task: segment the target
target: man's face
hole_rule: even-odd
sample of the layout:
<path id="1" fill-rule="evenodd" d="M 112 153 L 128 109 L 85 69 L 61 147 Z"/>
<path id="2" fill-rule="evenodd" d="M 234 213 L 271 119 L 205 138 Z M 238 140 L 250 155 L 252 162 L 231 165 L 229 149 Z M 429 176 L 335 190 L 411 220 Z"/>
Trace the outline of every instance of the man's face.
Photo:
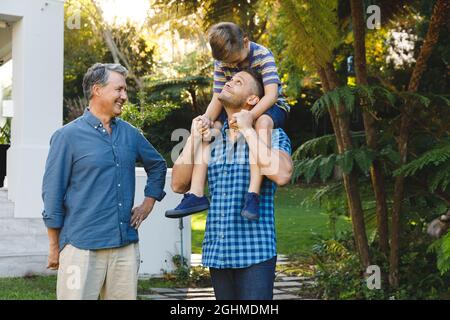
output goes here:
<path id="1" fill-rule="evenodd" d="M 127 87 L 125 77 L 120 74 L 116 72 L 110 72 L 108 81 L 107 85 L 99 88 L 99 102 L 102 106 L 103 111 L 112 117 L 121 116 L 123 104 L 127 101 Z"/>
<path id="2" fill-rule="evenodd" d="M 255 81 L 251 75 L 245 72 L 240 72 L 235 74 L 231 80 L 227 82 L 219 95 L 219 99 L 226 107 L 235 108 L 241 108 L 245 106 L 249 97 L 254 96 L 255 94 L 252 89 L 253 87 L 253 82 Z"/>

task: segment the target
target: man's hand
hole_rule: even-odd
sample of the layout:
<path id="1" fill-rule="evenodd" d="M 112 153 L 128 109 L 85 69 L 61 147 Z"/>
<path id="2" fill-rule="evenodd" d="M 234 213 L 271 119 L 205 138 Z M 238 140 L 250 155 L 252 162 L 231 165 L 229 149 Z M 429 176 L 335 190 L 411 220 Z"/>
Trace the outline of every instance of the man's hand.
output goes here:
<path id="1" fill-rule="evenodd" d="M 131 225 L 133 227 L 137 230 L 140 226 L 142 222 L 146 219 L 152 210 L 156 199 L 152 198 L 146 197 L 143 202 L 140 206 L 136 207 L 132 210 Z"/>
<path id="2" fill-rule="evenodd" d="M 253 116 L 251 112 L 246 110 L 242 110 L 239 112 L 234 114 L 231 121 L 230 122 L 230 127 L 237 127 L 237 129 L 243 133 L 247 130 L 252 128 L 253 122 L 254 121 Z"/>
<path id="3" fill-rule="evenodd" d="M 50 244 L 49 249 L 48 260 L 47 264 L 47 268 L 51 270 L 57 270 L 59 266 L 59 245 L 57 244 Z"/>

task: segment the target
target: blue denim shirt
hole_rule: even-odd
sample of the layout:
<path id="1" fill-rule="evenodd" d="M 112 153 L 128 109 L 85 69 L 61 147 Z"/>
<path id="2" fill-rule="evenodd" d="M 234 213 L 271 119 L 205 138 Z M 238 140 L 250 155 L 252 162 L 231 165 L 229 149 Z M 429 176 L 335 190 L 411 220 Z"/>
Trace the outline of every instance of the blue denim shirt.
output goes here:
<path id="1" fill-rule="evenodd" d="M 164 187 L 167 168 L 163 158 L 136 128 L 119 118 L 113 119 L 111 125 L 112 131 L 111 136 L 98 119 L 87 108 L 83 115 L 55 132 L 52 137 L 44 175 L 42 195 L 44 204 L 43 218 L 45 225 L 49 228 L 61 229 L 59 244 L 61 251 L 68 242 L 77 248 L 90 250 L 119 247 L 138 241 L 138 233 L 130 224 L 135 192 L 135 167 L 136 161 L 142 162 L 148 177 L 144 192 L 146 197 L 152 197 L 159 201 L 165 196 Z"/>

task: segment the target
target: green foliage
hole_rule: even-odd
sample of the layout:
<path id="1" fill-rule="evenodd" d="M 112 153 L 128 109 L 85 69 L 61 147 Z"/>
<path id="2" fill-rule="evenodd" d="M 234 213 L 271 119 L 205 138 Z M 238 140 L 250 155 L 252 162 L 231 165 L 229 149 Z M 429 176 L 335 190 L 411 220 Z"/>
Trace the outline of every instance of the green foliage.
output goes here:
<path id="1" fill-rule="evenodd" d="M 348 113 L 354 113 L 356 105 L 361 105 L 370 110 L 376 109 L 376 104 L 384 105 L 386 102 L 392 106 L 396 103 L 396 95 L 382 86 L 358 86 L 352 87 L 346 86 L 342 86 L 326 93 L 316 101 L 312 108 L 312 111 L 317 120 L 326 113 L 328 109 L 343 106 Z"/>
<path id="2" fill-rule="evenodd" d="M 337 1 L 320 0 L 314 1 L 302 1 L 282 0 L 280 4 L 279 14 L 276 18 L 279 28 L 283 30 L 286 52 L 295 61 L 298 66 L 303 66 L 310 69 L 314 68 L 318 65 L 323 66 L 331 61 L 333 56 L 333 51 L 341 40 L 340 32 L 338 27 L 337 6 Z"/>
<path id="3" fill-rule="evenodd" d="M 446 139 L 443 143 L 438 144 L 431 149 L 427 151 L 417 158 L 404 165 L 395 171 L 393 175 L 415 176 L 419 171 L 423 171 L 426 169 L 427 173 L 429 173 L 428 178 L 431 193 L 437 189 L 446 190 L 450 182 L 450 139 Z"/>
<path id="4" fill-rule="evenodd" d="M 318 175 L 323 183 L 333 175 L 333 169 L 337 166 L 341 168 L 344 174 L 349 174 L 356 165 L 363 174 L 368 172 L 374 160 L 378 154 L 364 146 L 346 151 L 342 154 L 336 153 L 336 143 L 334 135 L 328 135 L 309 140 L 298 148 L 293 154 L 294 166 L 292 181 L 296 181 L 299 177 L 304 176 L 307 183 L 310 183 L 313 177 Z M 364 137 L 364 132 L 352 133 L 352 137 L 358 144 L 362 144 Z"/>
<path id="5" fill-rule="evenodd" d="M 428 250 L 435 253 L 437 257 L 437 266 L 442 275 L 443 275 L 449 271 L 450 271 L 450 232 L 446 232 L 448 233 L 441 238 L 437 240 L 432 244 L 430 246 Z"/>
<path id="6" fill-rule="evenodd" d="M 11 142 L 11 118 L 7 118 L 3 126 L 0 127 L 0 144 L 10 144 Z"/>
<path id="7" fill-rule="evenodd" d="M 316 275 L 320 296 L 325 299 L 353 300 L 358 299 L 381 299 L 385 298 L 385 292 L 382 290 L 369 290 L 363 277 L 361 277 L 361 272 L 359 260 L 355 252 L 351 232 L 339 234 L 338 238 L 325 240 L 326 239 L 320 239 L 313 249 L 313 259 L 318 269 Z"/>
<path id="8" fill-rule="evenodd" d="M 211 282 L 209 272 L 206 268 L 200 267 L 189 267 L 187 258 L 183 257 L 183 262 L 180 255 L 174 255 L 172 258 L 172 262 L 175 266 L 175 270 L 169 273 L 163 269 L 163 278 L 171 283 L 175 287 L 202 287 L 211 286 Z"/>
<path id="9" fill-rule="evenodd" d="M 111 61 L 107 58 L 108 52 L 106 46 L 104 45 L 102 37 L 92 28 L 99 23 L 98 18 L 91 14 L 94 10 L 89 0 L 69 0 L 64 3 L 65 13 L 65 20 L 67 21 L 75 14 L 80 14 L 81 27 L 69 29 L 65 23 L 64 42 L 64 98 L 74 98 L 83 97 L 82 84 L 83 77 L 89 67 L 97 62 L 106 62 Z M 75 12 L 79 7 L 81 10 Z"/>
<path id="10" fill-rule="evenodd" d="M 204 32 L 213 24 L 223 21 L 230 21 L 240 25 L 253 41 L 257 41 L 263 36 L 266 29 L 266 22 L 267 16 L 261 14 L 259 4 L 262 3 L 267 6 L 272 2 L 265 0 L 186 0 L 182 1 L 158 0 L 154 2 L 153 6 L 159 9 L 164 13 L 166 17 L 172 17 L 178 19 L 189 17 L 197 15 L 201 17 L 201 28 Z"/>

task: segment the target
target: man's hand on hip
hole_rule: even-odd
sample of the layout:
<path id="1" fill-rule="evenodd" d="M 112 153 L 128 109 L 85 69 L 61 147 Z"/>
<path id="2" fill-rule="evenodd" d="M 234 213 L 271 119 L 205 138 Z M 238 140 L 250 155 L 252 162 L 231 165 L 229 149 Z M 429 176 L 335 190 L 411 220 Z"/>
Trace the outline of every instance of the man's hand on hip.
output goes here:
<path id="1" fill-rule="evenodd" d="M 143 202 L 140 206 L 136 207 L 132 210 L 131 225 L 133 227 L 137 230 L 140 226 L 142 222 L 146 219 L 152 210 L 155 202 L 155 198 L 145 197 L 144 201 Z"/>

